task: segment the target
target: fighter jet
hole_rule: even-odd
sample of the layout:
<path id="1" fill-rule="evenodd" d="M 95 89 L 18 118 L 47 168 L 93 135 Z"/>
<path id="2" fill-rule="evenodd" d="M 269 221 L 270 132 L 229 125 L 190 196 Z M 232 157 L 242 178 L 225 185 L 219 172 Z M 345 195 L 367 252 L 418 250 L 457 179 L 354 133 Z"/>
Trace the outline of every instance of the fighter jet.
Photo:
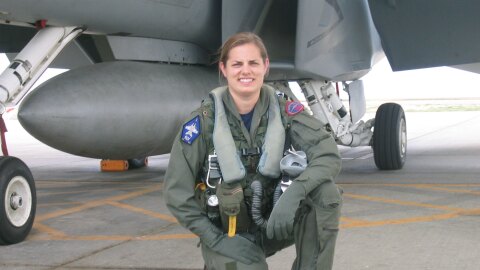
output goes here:
<path id="1" fill-rule="evenodd" d="M 365 114 L 364 88 L 361 79 L 385 55 L 394 71 L 439 66 L 453 66 L 478 72 L 480 35 L 475 34 L 480 26 L 480 20 L 476 13 L 480 8 L 480 2 L 473 0 L 264 0 L 223 1 L 217 0 L 114 0 L 92 1 L 62 0 L 1 0 L 0 5 L 0 51 L 12 56 L 12 62 L 0 76 L 0 108 L 22 101 L 17 117 L 26 130 L 39 140 L 55 148 L 75 155 L 110 160 L 130 161 L 133 166 L 145 165 L 145 157 L 168 153 L 182 121 L 213 88 L 224 83 L 215 68 L 216 51 L 229 36 L 240 31 L 250 31 L 259 34 L 267 45 L 271 66 L 267 82 L 292 99 L 300 99 L 291 91 L 288 81 L 298 83 L 313 115 L 322 121 L 340 146 L 372 146 L 376 166 L 383 170 L 402 169 L 407 153 L 407 136 L 405 115 L 400 105 L 391 102 L 378 107 L 375 118 L 364 122 L 360 120 Z M 36 197 L 34 180 L 27 166 L 19 159 L 7 156 L 5 152 L 0 162 L 0 244 L 11 244 L 23 241 L 31 229 L 35 215 Z M 33 84 L 47 67 L 62 67 L 70 70 L 46 82 L 25 96 Z M 340 89 L 349 95 L 348 111 L 338 96 Z"/>

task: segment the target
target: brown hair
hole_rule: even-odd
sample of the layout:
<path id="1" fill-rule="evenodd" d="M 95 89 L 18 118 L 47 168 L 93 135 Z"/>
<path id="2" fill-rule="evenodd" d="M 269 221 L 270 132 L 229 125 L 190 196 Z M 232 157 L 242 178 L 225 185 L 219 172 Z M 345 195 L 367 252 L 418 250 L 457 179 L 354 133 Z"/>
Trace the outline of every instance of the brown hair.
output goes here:
<path id="1" fill-rule="evenodd" d="M 219 55 L 218 62 L 222 62 L 226 64 L 228 57 L 229 52 L 235 47 L 246 44 L 252 43 L 258 47 L 262 58 L 264 63 L 268 57 L 267 51 L 265 46 L 261 38 L 257 35 L 253 33 L 249 32 L 241 32 L 232 36 L 226 40 L 224 44 L 220 47 L 218 55 Z"/>

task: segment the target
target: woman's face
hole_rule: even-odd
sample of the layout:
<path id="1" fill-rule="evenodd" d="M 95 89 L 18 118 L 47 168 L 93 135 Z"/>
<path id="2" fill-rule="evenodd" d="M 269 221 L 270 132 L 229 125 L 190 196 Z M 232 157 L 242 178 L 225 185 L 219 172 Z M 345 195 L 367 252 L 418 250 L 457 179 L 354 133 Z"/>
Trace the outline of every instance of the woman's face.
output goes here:
<path id="1" fill-rule="evenodd" d="M 261 56 L 260 50 L 254 43 L 249 43 L 241 45 L 235 47 L 230 50 L 226 63 L 220 62 L 220 69 L 227 80 L 229 89 L 233 96 L 248 96 L 255 93 L 259 93 L 265 76 L 268 70 L 269 62 L 268 57 L 264 62 Z"/>

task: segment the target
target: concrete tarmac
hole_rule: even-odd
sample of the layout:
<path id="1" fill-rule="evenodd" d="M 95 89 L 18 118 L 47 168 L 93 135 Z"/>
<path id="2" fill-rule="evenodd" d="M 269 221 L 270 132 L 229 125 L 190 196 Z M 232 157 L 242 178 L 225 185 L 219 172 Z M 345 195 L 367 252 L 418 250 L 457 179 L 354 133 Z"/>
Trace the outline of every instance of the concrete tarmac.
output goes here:
<path id="1" fill-rule="evenodd" d="M 345 191 L 341 225 L 333 269 L 342 270 L 371 269 L 399 270 L 424 269 L 447 270 L 456 269 L 477 270 L 480 264 L 480 149 L 480 112 L 472 112 L 407 112 L 408 156 L 404 169 L 397 171 L 380 171 L 376 169 L 371 149 L 366 147 L 352 149 L 342 146 L 343 169 L 337 180 Z M 33 229 L 27 240 L 17 245 L 0 246 L 0 269 L 203 269 L 203 264 L 197 238 L 178 224 L 165 207 L 162 188 L 163 178 L 169 155 L 150 157 L 150 166 L 138 170 L 116 173 L 100 172 L 100 161 L 66 154 L 40 144 L 21 129 L 17 121 L 9 119 L 7 137 L 10 154 L 19 157 L 29 165 L 35 178 L 38 198 L 37 215 Z M 289 269 L 295 256 L 292 246 L 268 259 L 270 269 Z"/>

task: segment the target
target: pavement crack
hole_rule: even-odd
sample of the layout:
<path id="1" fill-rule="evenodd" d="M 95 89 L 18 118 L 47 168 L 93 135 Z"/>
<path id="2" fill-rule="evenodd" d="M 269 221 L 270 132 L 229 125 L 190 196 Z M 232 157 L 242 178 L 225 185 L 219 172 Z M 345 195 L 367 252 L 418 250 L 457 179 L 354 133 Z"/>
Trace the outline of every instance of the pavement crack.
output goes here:
<path id="1" fill-rule="evenodd" d="M 68 267 L 68 265 L 81 260 L 88 257 L 98 254 L 102 252 L 113 248 L 128 242 L 133 241 L 131 240 L 125 240 L 127 241 L 122 241 L 118 243 L 113 244 L 97 250 L 95 250 L 89 253 L 83 255 L 74 259 L 53 267 L 48 270 L 58 270 L 67 268 L 70 269 L 93 269 L 90 267 L 85 268 L 73 267 L 74 268 Z M 97 269 L 113 269 L 111 268 L 98 268 L 97 266 Z"/>

